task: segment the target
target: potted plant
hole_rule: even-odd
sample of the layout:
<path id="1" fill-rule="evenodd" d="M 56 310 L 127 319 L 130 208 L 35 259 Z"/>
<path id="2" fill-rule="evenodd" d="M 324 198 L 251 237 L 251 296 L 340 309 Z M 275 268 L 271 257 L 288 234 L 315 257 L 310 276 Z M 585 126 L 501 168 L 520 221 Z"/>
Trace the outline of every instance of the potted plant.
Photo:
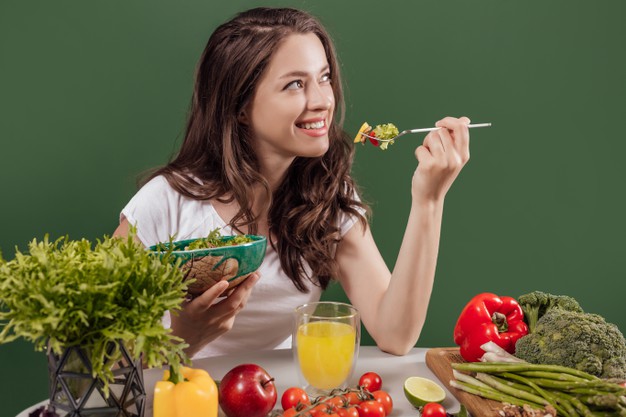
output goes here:
<path id="1" fill-rule="evenodd" d="M 93 243 L 85 239 L 71 241 L 67 236 L 51 242 L 48 237 L 30 242 L 26 254 L 16 250 L 14 259 L 7 261 L 0 255 L 0 343 L 6 343 L 21 337 L 34 343 L 37 350 L 47 350 L 49 366 L 50 403 L 61 416 L 98 415 L 143 416 L 146 398 L 143 382 L 142 364 L 148 367 L 160 366 L 166 362 L 177 364 L 187 359 L 182 350 L 186 345 L 161 325 L 161 318 L 166 310 L 179 310 L 186 288 L 182 273 L 167 251 L 157 256 L 135 241 L 132 230 L 127 238 L 106 237 Z"/>

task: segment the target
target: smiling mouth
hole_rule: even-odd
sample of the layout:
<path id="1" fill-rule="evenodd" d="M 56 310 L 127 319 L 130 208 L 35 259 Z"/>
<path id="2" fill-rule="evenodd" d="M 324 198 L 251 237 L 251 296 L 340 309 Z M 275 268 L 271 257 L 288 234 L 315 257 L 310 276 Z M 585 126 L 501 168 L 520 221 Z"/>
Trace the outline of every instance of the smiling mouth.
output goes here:
<path id="1" fill-rule="evenodd" d="M 309 130 L 320 129 L 324 127 L 325 127 L 325 121 L 317 121 L 319 122 L 307 123 L 297 123 L 296 126 L 300 128 Z"/>

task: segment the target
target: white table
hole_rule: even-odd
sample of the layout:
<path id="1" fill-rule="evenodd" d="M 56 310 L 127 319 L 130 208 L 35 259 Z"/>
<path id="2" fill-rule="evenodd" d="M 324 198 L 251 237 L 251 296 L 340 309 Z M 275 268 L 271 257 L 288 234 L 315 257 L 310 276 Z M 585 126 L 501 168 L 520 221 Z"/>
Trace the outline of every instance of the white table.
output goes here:
<path id="1" fill-rule="evenodd" d="M 421 348 L 414 348 L 406 356 L 396 356 L 384 353 L 374 346 L 361 346 L 356 369 L 349 385 L 356 385 L 359 376 L 368 371 L 373 371 L 379 374 L 383 381 L 383 389 L 389 392 L 394 402 L 394 408 L 389 417 L 415 416 L 419 414 L 404 397 L 403 384 L 406 378 L 413 376 L 421 376 L 437 381 L 436 377 L 427 367 L 425 363 L 425 353 L 427 349 Z M 234 366 L 245 363 L 254 363 L 264 368 L 275 380 L 278 395 L 277 408 L 280 408 L 280 397 L 287 388 L 298 385 L 298 379 L 291 349 L 257 352 L 250 354 L 238 354 L 200 359 L 193 362 L 194 367 L 206 369 L 214 379 L 220 379 Z M 162 378 L 162 369 L 150 369 L 144 371 L 144 378 L 147 397 L 147 411 L 144 417 L 152 417 L 152 395 L 155 382 Z M 448 412 L 454 413 L 459 410 L 459 402 L 446 390 L 447 396 L 443 403 Z M 19 413 L 17 417 L 27 417 L 28 413 L 45 402 L 45 401 Z"/>

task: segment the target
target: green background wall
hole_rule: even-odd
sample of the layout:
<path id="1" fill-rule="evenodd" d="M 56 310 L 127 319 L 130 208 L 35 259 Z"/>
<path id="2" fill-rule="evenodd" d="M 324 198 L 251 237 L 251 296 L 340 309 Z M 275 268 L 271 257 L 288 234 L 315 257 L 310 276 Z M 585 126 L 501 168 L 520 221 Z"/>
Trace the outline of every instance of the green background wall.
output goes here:
<path id="1" fill-rule="evenodd" d="M 493 128 L 472 131 L 472 158 L 447 197 L 437 275 L 427 322 L 417 346 L 448 346 L 457 314 L 470 296 L 485 291 L 514 296 L 536 289 L 575 296 L 587 311 L 597 312 L 626 330 L 625 281 L 626 192 L 625 187 L 626 58 L 624 52 L 626 3 L 619 1 L 528 0 L 450 1 L 228 1 L 36 1 L 2 0 L 0 9 L 0 176 L 3 187 L 0 208 L 0 247 L 7 258 L 34 237 L 68 235 L 93 239 L 115 230 L 119 211 L 133 194 L 138 173 L 165 162 L 179 144 L 190 97 L 194 66 L 212 29 L 236 12 L 257 5 L 286 5 L 304 8 L 319 16 L 336 39 L 347 87 L 347 131 L 355 131 L 365 119 L 371 123 L 393 122 L 402 128 L 428 127 L 444 115 L 467 115 L 475 122 L 493 122 Z M 384 153 L 371 146 L 359 147 L 353 171 L 374 211 L 372 229 L 388 267 L 393 268 L 410 203 L 410 179 L 416 163 L 412 152 L 424 136 L 408 136 Z M 0 416 L 10 416 L 47 396 L 45 356 L 23 341 L 0 346 Z M 343 297 L 335 286 L 326 297 Z"/>

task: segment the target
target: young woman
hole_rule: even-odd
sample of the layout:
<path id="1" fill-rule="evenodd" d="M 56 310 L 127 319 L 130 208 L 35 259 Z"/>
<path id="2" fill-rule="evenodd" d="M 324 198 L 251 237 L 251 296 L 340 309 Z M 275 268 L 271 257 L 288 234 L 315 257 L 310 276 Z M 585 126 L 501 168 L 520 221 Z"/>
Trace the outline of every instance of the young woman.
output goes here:
<path id="1" fill-rule="evenodd" d="M 303 303 L 317 301 L 331 280 L 338 280 L 380 349 L 395 354 L 406 354 L 416 342 L 424 323 L 433 284 L 439 243 L 444 197 L 469 157 L 468 118 L 446 118 L 435 123 L 440 129 L 429 134 L 415 152 L 418 163 L 411 182 L 412 204 L 403 241 L 393 273 L 388 269 L 377 248 L 365 217 L 367 207 L 361 203 L 350 172 L 353 150 L 351 140 L 343 130 L 343 98 L 339 67 L 331 39 L 318 21 L 305 12 L 291 9 L 256 8 L 242 13 L 218 28 L 211 36 L 197 68 L 195 87 L 184 142 L 171 163 L 156 171 L 122 211 L 115 235 L 127 235 L 130 225 L 136 225 L 138 238 L 147 247 L 175 236 L 179 240 L 206 236 L 213 228 L 222 227 L 222 234 L 250 233 L 266 235 L 270 243 L 262 267 L 226 298 L 218 298 L 228 286 L 224 281 L 183 306 L 181 313 L 171 316 L 172 331 L 189 343 L 188 353 L 197 357 L 242 351 L 289 347 L 293 308 Z"/>

